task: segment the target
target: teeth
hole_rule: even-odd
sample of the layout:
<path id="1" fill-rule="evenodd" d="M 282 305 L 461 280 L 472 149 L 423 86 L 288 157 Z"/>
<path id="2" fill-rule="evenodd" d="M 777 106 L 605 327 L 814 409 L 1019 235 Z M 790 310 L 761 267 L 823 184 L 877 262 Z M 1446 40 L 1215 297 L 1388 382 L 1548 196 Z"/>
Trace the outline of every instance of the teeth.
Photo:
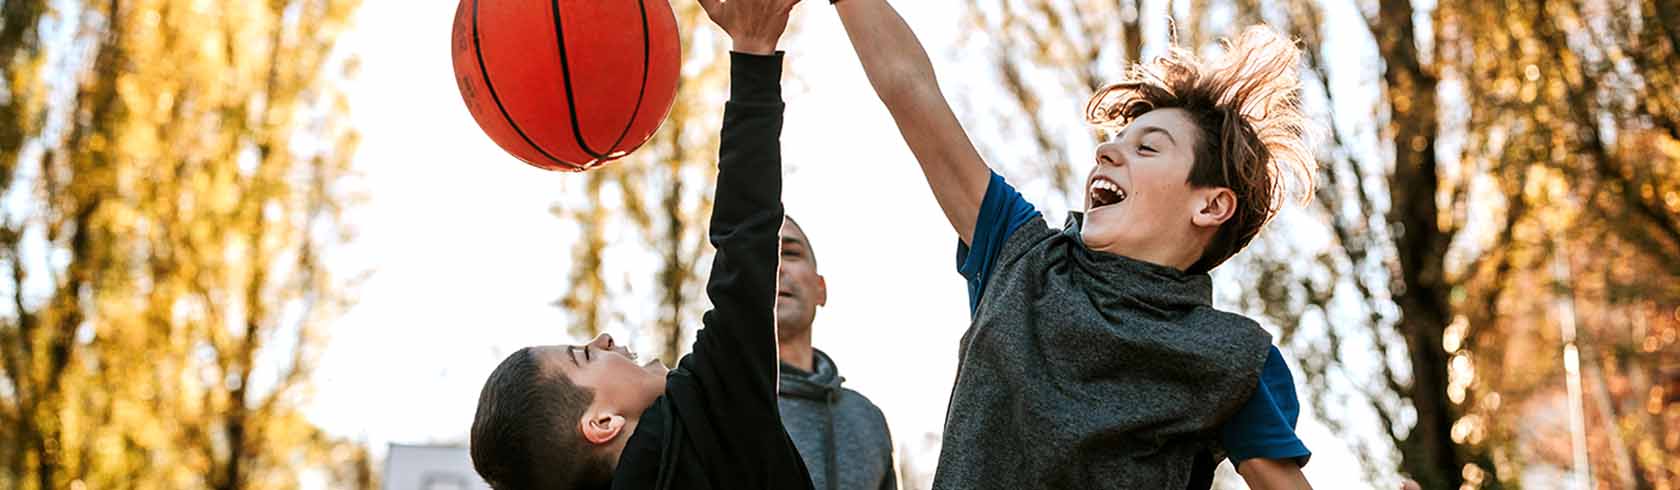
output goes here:
<path id="1" fill-rule="evenodd" d="M 1111 181 L 1103 179 L 1097 179 L 1092 182 L 1090 189 L 1092 193 L 1101 190 L 1115 194 L 1117 198 L 1114 202 L 1124 201 L 1126 197 L 1126 192 L 1116 184 Z"/>

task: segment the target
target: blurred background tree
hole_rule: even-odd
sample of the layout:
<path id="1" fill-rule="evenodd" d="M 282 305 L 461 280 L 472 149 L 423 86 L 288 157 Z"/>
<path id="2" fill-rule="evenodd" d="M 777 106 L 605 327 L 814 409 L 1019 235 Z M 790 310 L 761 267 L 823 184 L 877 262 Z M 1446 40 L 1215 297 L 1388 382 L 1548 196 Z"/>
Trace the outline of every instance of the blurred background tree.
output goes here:
<path id="1" fill-rule="evenodd" d="M 0 292 L 8 299 L 0 310 L 0 464 L 0 488 L 289 489 L 313 473 L 337 488 L 373 488 L 371 462 L 362 446 L 328 436 L 305 420 L 299 408 L 310 392 L 309 375 L 322 346 L 324 324 L 344 308 L 356 278 L 328 274 L 328 248 L 351 237 L 339 216 L 356 198 L 348 170 L 357 135 L 347 125 L 348 104 L 333 85 L 348 74 L 353 60 L 334 54 L 334 43 L 358 4 L 357 0 L 191 1 L 145 0 L 76 1 L 8 0 L 0 3 L 0 121 Z"/>
<path id="2" fill-rule="evenodd" d="M 1372 482 L 1389 481 L 1398 470 L 1429 488 L 1499 488 L 1569 478 L 1592 479 L 1606 488 L 1672 488 L 1676 485 L 1680 374 L 1674 331 L 1680 323 L 1680 96 L 1680 4 L 1655 0 L 1438 1 L 1415 5 L 1407 0 L 1177 0 L 1164 3 L 1027 0 L 969 1 L 967 48 L 991 62 L 993 77 L 970 82 L 961 105 L 988 159 L 1054 213 L 1080 201 L 1084 157 L 1066 149 L 1092 146 L 1101 136 L 1081 125 L 1083 97 L 1120 74 L 1126 62 L 1161 52 L 1170 41 L 1199 52 L 1243 26 L 1265 21 L 1298 37 L 1305 53 L 1305 103 L 1322 121 L 1320 189 L 1307 207 L 1287 210 L 1270 231 L 1217 275 L 1225 287 L 1221 303 L 1270 319 L 1304 376 L 1307 399 L 1334 432 L 1380 424 L 1388 438 L 1346 441 L 1361 455 Z M 1153 32 L 1145 8 L 1170 11 L 1171 27 Z"/>

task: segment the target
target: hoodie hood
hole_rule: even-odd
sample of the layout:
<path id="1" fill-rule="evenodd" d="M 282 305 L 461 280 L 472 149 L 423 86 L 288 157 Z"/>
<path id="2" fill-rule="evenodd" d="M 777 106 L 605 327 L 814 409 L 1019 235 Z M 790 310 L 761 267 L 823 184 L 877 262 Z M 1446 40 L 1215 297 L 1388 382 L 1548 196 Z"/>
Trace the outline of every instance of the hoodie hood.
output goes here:
<path id="1" fill-rule="evenodd" d="M 836 365 L 826 353 L 813 349 L 811 372 L 785 364 L 781 366 L 778 403 L 785 428 L 799 450 L 816 490 L 896 489 L 892 460 L 892 444 L 884 418 L 878 408 L 858 393 L 842 388 L 845 379 L 839 375 Z"/>
<path id="2" fill-rule="evenodd" d="M 818 400 L 827 400 L 841 389 L 844 378 L 839 376 L 837 368 L 830 358 L 822 351 L 813 348 L 813 364 L 814 372 L 808 372 L 785 363 L 781 364 L 779 392 L 781 396 Z"/>

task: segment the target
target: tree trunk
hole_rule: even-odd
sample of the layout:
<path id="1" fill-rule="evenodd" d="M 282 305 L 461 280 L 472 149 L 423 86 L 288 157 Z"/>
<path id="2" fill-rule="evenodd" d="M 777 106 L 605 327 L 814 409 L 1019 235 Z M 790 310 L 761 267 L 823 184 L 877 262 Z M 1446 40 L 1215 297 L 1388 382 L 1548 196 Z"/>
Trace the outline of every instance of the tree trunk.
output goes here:
<path id="1" fill-rule="evenodd" d="M 1376 21 L 1370 26 L 1386 65 L 1384 75 L 1394 153 L 1394 170 L 1389 188 L 1392 196 L 1388 220 L 1395 231 L 1402 286 L 1395 296 L 1402 315 L 1399 328 L 1407 343 L 1413 377 L 1409 397 L 1417 414 L 1417 421 L 1401 444 L 1402 468 L 1426 488 L 1458 488 L 1462 482 L 1461 467 L 1464 462 L 1450 433 L 1457 412 L 1447 396 L 1448 356 L 1442 347 L 1443 332 L 1452 319 L 1443 260 L 1452 237 L 1438 226 L 1437 192 L 1439 187 L 1435 146 L 1440 122 L 1436 97 L 1437 75 L 1421 64 L 1410 0 L 1383 0 Z"/>

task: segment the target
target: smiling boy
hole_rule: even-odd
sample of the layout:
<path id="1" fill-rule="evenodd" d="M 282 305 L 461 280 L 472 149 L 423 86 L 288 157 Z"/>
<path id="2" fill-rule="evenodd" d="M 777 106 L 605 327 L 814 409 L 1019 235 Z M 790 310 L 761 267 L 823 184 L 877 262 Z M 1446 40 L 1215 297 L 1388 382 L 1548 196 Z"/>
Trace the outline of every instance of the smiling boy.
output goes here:
<path id="1" fill-rule="evenodd" d="M 1288 180 L 1300 180 L 1310 190 L 1313 161 L 1303 138 L 1305 119 L 1298 106 L 1297 49 L 1270 28 L 1250 28 L 1232 41 L 1223 56 L 1204 61 L 1181 49 L 1132 68 L 1121 82 L 1098 91 L 1087 104 L 1088 121 L 1117 132 L 1097 149 L 1085 189 L 1084 214 L 1074 213 L 1061 230 L 1049 226 L 1042 216 L 984 162 L 942 95 L 927 55 L 907 25 L 885 0 L 839 0 L 836 7 L 869 79 L 919 163 L 935 197 L 959 237 L 958 269 L 968 282 L 972 322 L 962 339 L 934 489 L 1111 488 L 1208 488 L 1218 453 L 1228 455 L 1251 488 L 1308 488 L 1300 468 L 1310 454 L 1293 432 L 1298 406 L 1290 373 L 1266 332 L 1254 320 L 1213 308 L 1210 270 L 1244 248 L 1279 209 Z"/>

